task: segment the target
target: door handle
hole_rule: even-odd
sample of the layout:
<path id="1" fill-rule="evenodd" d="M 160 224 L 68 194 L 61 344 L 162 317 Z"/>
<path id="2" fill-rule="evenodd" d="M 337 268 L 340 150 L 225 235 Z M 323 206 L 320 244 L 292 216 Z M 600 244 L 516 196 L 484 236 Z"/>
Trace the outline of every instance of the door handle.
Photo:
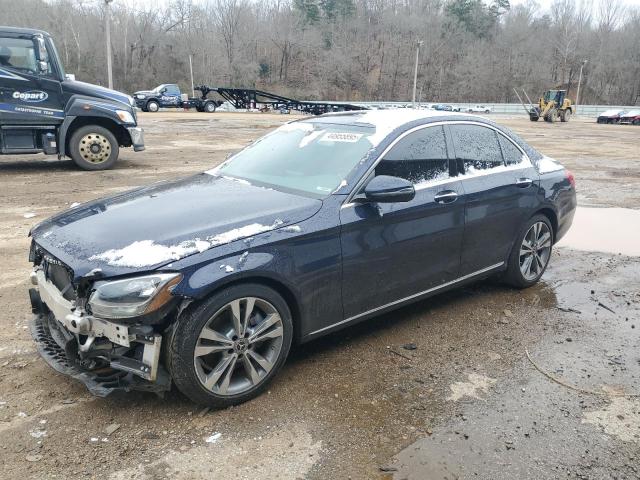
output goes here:
<path id="1" fill-rule="evenodd" d="M 434 202 L 446 204 L 455 202 L 459 195 L 454 191 L 450 190 L 445 190 L 437 193 L 434 197 Z"/>
<path id="2" fill-rule="evenodd" d="M 533 180 L 529 178 L 518 178 L 516 181 L 516 185 L 520 188 L 527 188 L 531 186 L 533 182 Z"/>

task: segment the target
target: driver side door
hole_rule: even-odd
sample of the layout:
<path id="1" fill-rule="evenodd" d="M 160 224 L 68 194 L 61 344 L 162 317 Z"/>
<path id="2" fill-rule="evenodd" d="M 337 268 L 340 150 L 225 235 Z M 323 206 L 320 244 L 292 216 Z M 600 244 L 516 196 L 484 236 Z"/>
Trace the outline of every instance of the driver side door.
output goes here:
<path id="1" fill-rule="evenodd" d="M 350 203 L 343 205 L 340 211 L 343 264 L 342 294 L 345 320 L 353 320 L 429 291 L 458 277 L 460 265 L 460 254 L 464 228 L 464 197 L 459 181 L 455 176 L 455 162 L 450 160 L 443 125 L 421 127 L 403 136 L 393 144 L 369 175 L 389 175 L 403 178 L 414 183 L 415 196 L 411 201 L 399 203 L 374 203 L 366 201 L 360 193 Z"/>
<path id="2" fill-rule="evenodd" d="M 40 49 L 36 38 L 14 34 L 3 34 L 0 38 L 0 125 L 57 125 L 62 122 L 64 115 L 61 85 L 52 64 L 48 62 L 48 55 L 42 39 L 42 45 Z M 47 71 L 40 71 L 39 61 L 45 62 L 48 67 Z"/>

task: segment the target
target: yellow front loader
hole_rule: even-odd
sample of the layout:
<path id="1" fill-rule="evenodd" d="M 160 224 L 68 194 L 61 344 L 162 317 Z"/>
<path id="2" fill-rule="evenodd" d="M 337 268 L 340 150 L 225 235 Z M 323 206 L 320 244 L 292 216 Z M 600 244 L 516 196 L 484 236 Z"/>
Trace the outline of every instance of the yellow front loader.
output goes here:
<path id="1" fill-rule="evenodd" d="M 540 97 L 537 105 L 532 105 L 528 95 L 523 91 L 525 97 L 529 100 L 530 106 L 528 109 L 525 107 L 531 121 L 537 121 L 541 118 L 548 122 L 556 122 L 559 118 L 561 122 L 568 122 L 572 114 L 575 114 L 575 106 L 572 102 L 566 95 L 567 90 L 548 90 Z"/>

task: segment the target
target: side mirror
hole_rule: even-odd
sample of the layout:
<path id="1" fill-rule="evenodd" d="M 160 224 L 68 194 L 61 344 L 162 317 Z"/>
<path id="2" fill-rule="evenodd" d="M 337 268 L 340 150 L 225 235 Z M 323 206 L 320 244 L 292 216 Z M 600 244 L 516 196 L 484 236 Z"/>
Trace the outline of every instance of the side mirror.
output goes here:
<path id="1" fill-rule="evenodd" d="M 412 183 L 402 178 L 391 176 L 381 175 L 373 178 L 366 186 L 364 190 L 366 199 L 374 202 L 383 203 L 407 202 L 412 200 L 415 196 L 415 190 Z"/>
<path id="2" fill-rule="evenodd" d="M 49 72 L 49 68 L 48 55 L 44 39 L 40 34 L 36 38 L 37 49 L 38 59 L 38 66 L 40 73 L 44 74 Z"/>

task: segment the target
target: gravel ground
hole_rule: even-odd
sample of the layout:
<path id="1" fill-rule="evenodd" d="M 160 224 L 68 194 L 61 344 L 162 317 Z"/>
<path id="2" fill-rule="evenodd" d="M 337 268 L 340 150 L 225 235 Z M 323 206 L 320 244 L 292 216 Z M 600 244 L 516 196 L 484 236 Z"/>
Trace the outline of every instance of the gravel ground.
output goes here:
<path id="1" fill-rule="evenodd" d="M 640 478 L 636 466 L 640 457 L 640 399 L 622 394 L 640 394 L 640 267 L 634 252 L 605 235 L 595 243 L 570 239 L 555 251 L 548 271 L 539 286 L 517 292 L 486 281 L 418 303 L 296 349 L 268 393 L 244 405 L 220 411 L 203 411 L 175 392 L 162 399 L 139 392 L 96 400 L 79 384 L 53 372 L 37 357 L 26 326 L 29 319 L 27 233 L 32 224 L 72 205 L 164 179 L 188 175 L 217 165 L 228 154 L 292 117 L 267 114 L 209 114 L 166 112 L 139 116 L 146 131 L 147 151 L 138 154 L 123 149 L 117 168 L 104 172 L 81 172 L 71 163 L 36 157 L 0 157 L 0 247 L 3 277 L 0 290 L 0 465 L 1 478 L 199 479 L 204 478 L 290 479 L 361 478 L 429 479 L 478 478 L 487 479 Z M 575 172 L 581 206 L 612 207 L 610 221 L 619 228 L 615 236 L 640 235 L 639 206 L 638 126 L 599 125 L 581 118 L 566 124 L 530 123 L 525 117 L 496 116 L 496 120 L 514 129 L 541 151 L 558 159 Z M 585 209 L 577 228 L 587 236 L 602 224 Z"/>

